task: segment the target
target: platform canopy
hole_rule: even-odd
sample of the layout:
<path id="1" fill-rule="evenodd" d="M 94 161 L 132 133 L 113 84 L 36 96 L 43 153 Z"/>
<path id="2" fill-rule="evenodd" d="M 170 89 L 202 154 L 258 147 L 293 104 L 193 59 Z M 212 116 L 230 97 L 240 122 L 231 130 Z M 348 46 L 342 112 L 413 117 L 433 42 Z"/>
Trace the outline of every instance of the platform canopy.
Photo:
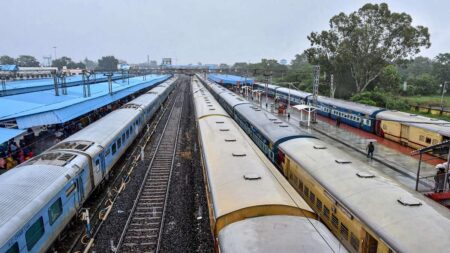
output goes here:
<path id="1" fill-rule="evenodd" d="M 16 137 L 19 136 L 25 132 L 26 132 L 25 130 L 17 129 L 4 128 L 0 128 L 0 144 L 6 142 L 11 139 Z"/>
<path id="2" fill-rule="evenodd" d="M 250 85 L 254 83 L 254 81 L 252 78 L 248 78 L 240 76 L 231 75 L 219 74 L 209 74 L 207 78 L 217 83 L 233 85 L 236 85 L 241 84 L 239 85 L 245 84 Z"/>
<path id="3" fill-rule="evenodd" d="M 300 111 L 304 110 L 307 111 L 311 111 L 311 112 L 319 108 L 309 105 L 301 104 L 299 105 L 291 106 L 294 108 Z"/>

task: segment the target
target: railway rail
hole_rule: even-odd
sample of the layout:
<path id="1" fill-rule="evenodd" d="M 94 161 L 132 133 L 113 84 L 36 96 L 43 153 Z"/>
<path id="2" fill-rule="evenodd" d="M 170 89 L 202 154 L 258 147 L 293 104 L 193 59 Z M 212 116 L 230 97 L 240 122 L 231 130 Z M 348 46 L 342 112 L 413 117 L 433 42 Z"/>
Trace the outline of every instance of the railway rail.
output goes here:
<path id="1" fill-rule="evenodd" d="M 101 188 L 108 190 L 95 194 L 98 196 L 93 196 L 97 200 L 89 200 L 83 208 L 90 210 L 91 239 L 87 240 L 88 237 L 86 231 L 81 228 L 81 224 L 69 227 L 70 231 L 69 235 L 64 236 L 63 240 L 57 243 L 53 249 L 58 251 L 73 252 L 87 252 L 91 250 L 92 243 L 101 230 L 103 225 L 106 220 L 111 209 L 127 184 L 134 175 L 139 164 L 143 159 L 143 151 L 149 145 L 151 145 L 153 139 L 158 139 L 165 123 L 176 99 L 176 95 L 172 94 L 163 105 L 161 109 L 136 141 L 133 148 L 123 155 L 126 157 L 117 167 L 113 172 L 108 183 Z"/>
<path id="2" fill-rule="evenodd" d="M 151 147 L 150 155 L 152 158 L 138 192 L 131 211 L 119 240 L 117 247 L 117 252 L 159 252 L 161 234 L 164 226 L 164 213 L 170 185 L 170 179 L 177 147 L 178 139 L 180 128 L 180 120 L 183 109 L 184 99 L 183 92 L 187 85 L 183 85 L 170 112 L 169 117 L 159 138 L 157 145 Z"/>

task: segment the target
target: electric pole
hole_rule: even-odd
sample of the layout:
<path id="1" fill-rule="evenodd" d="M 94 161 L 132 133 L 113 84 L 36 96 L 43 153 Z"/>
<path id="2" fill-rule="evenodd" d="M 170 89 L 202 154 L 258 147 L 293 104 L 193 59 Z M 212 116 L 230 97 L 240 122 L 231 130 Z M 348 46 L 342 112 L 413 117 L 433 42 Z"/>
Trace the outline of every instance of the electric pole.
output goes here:
<path id="1" fill-rule="evenodd" d="M 320 72 L 320 65 L 315 65 L 314 68 L 314 75 L 313 92 L 313 106 L 316 107 L 317 107 L 318 90 L 319 86 Z M 316 111 L 314 111 L 313 115 L 312 122 L 317 122 L 316 119 Z"/>

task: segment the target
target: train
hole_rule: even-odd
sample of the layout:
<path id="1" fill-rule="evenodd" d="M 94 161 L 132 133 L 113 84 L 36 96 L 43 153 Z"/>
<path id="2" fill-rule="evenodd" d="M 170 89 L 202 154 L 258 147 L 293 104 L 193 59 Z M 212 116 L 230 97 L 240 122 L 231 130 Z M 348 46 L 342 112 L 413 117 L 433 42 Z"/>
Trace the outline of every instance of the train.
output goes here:
<path id="1" fill-rule="evenodd" d="M 174 88 L 176 78 L 171 78 L 83 129 L 56 144 L 41 154 L 5 173 L 0 176 L 0 253 L 46 252 L 70 221 L 80 210 L 83 204 L 93 191 L 107 179 L 112 168 L 159 108 Z"/>
<path id="2" fill-rule="evenodd" d="M 412 148 L 417 149 L 445 142 L 450 140 L 450 125 L 447 121 L 430 118 L 419 115 L 362 104 L 323 96 L 318 96 L 317 100 L 318 114 L 335 120 L 339 117 L 341 122 L 356 128 L 369 132 Z M 269 97 L 277 97 L 283 102 L 287 102 L 290 97 L 290 104 L 308 104 L 312 99 L 312 94 L 310 93 L 269 84 L 267 88 Z M 264 90 L 266 85 L 261 83 L 255 83 L 254 85 L 257 89 Z"/>
<path id="3" fill-rule="evenodd" d="M 195 76 L 191 83 L 195 112 L 196 123 L 206 183 L 208 203 L 210 214 L 211 228 L 215 243 L 215 251 L 224 253 L 235 252 L 245 253 L 254 252 L 347 252 L 330 231 L 318 220 L 318 216 L 306 203 L 281 174 L 251 141 Z"/>
<path id="4" fill-rule="evenodd" d="M 444 207 L 414 191 L 410 190 L 362 161 L 355 159 L 343 151 L 326 143 L 296 127 L 290 125 L 215 83 L 203 79 L 204 83 L 228 112 L 279 170 L 318 215 L 320 220 L 327 226 L 350 252 L 377 252 L 381 253 L 398 252 L 444 252 L 450 250 L 450 212 Z"/>

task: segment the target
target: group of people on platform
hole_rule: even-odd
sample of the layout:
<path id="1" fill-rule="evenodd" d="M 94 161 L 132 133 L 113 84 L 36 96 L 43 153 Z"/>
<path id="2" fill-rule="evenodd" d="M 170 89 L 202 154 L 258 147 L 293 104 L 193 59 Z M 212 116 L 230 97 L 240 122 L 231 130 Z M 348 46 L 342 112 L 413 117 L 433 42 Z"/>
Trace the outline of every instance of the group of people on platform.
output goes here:
<path id="1" fill-rule="evenodd" d="M 25 138 L 20 140 L 18 145 L 14 139 L 4 143 L 0 145 L 0 173 L 13 168 L 19 164 L 24 162 L 24 161 L 28 160 L 34 156 L 33 150 L 27 142 L 32 140 Z M 29 133 L 31 139 L 31 134 L 35 137 L 33 132 Z"/>

